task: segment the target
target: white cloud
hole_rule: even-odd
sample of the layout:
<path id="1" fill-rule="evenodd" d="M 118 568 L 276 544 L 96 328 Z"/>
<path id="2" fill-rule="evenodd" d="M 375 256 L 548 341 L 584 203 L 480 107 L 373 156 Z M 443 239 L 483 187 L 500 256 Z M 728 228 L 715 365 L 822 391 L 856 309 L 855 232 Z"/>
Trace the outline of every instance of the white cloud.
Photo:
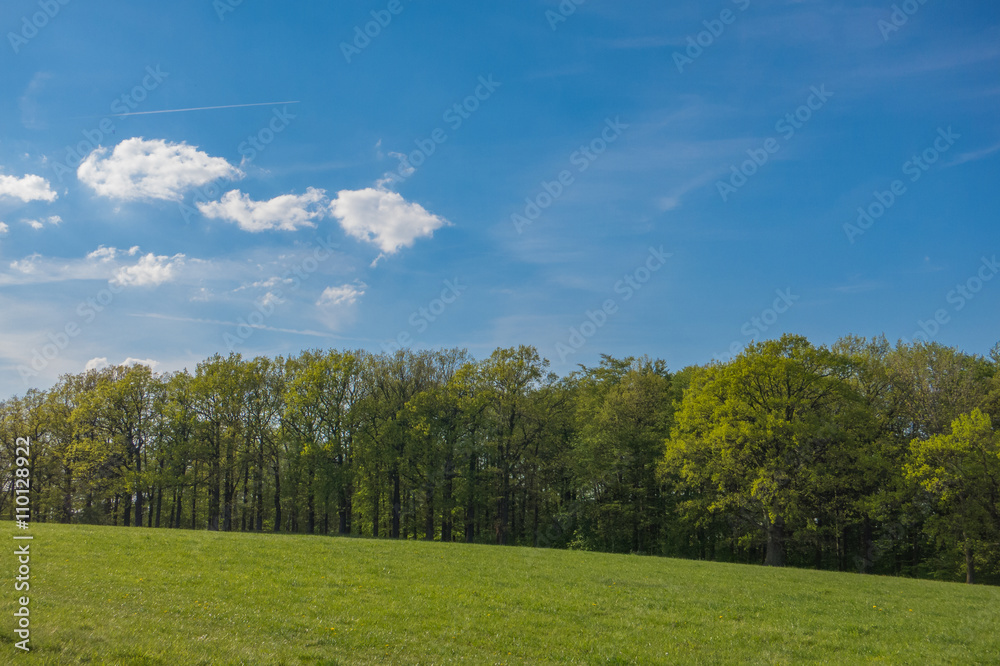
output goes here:
<path id="1" fill-rule="evenodd" d="M 956 157 L 953 161 L 949 162 L 946 166 L 951 167 L 973 161 L 977 161 L 988 157 L 1000 150 L 1000 142 L 989 147 L 980 150 L 964 153 Z"/>
<path id="2" fill-rule="evenodd" d="M 6 223 L 0 222 L 0 236 L 9 232 L 9 227 Z"/>
<path id="3" fill-rule="evenodd" d="M 236 223 L 243 231 L 256 232 L 272 230 L 294 231 L 303 227 L 316 227 L 314 220 L 324 217 L 325 210 L 316 207 L 326 202 L 326 195 L 323 189 L 309 188 L 304 195 L 282 195 L 267 201 L 252 201 L 248 195 L 237 190 L 227 192 L 220 201 L 200 203 L 196 204 L 201 213 L 211 219 L 221 219 Z"/>
<path id="4" fill-rule="evenodd" d="M 151 370 L 155 370 L 161 363 L 152 359 L 139 359 L 128 357 L 121 363 L 117 365 L 121 366 L 142 365 L 148 366 Z M 87 362 L 85 366 L 85 371 L 96 370 L 100 370 L 110 365 L 107 357 L 95 357 Z"/>
<path id="5" fill-rule="evenodd" d="M 237 292 L 248 289 L 255 288 L 269 289 L 279 285 L 289 285 L 295 282 L 294 278 L 281 277 L 275 276 L 263 281 L 256 281 L 246 284 L 244 284 L 233 291 Z"/>
<path id="6" fill-rule="evenodd" d="M 324 307 L 355 304 L 359 298 L 363 296 L 367 287 L 366 283 L 361 282 L 354 284 L 346 284 L 335 287 L 327 287 L 317 302 L 317 306 Z"/>
<path id="7" fill-rule="evenodd" d="M 107 247 L 100 245 L 98 249 L 88 254 L 86 259 L 97 260 L 106 263 L 114 260 L 120 255 L 135 256 L 140 250 L 139 246 L 134 246 L 126 251 L 113 247 Z"/>
<path id="8" fill-rule="evenodd" d="M 38 265 L 43 256 L 37 252 L 19 261 L 16 260 L 10 263 L 10 268 L 15 271 L 25 274 L 34 274 L 38 269 Z"/>
<path id="9" fill-rule="evenodd" d="M 376 245 L 386 254 L 393 254 L 403 247 L 411 247 L 417 238 L 432 237 L 435 230 L 450 224 L 447 220 L 432 214 L 418 204 L 408 202 L 397 193 L 382 189 L 368 188 L 354 191 L 345 190 L 338 193 L 338 198 L 331 203 L 331 212 L 339 221 L 345 232 L 358 239 Z"/>
<path id="10" fill-rule="evenodd" d="M 280 305 L 286 302 L 286 300 L 277 295 L 269 291 L 259 300 L 260 305 L 265 308 L 272 305 Z"/>
<path id="11" fill-rule="evenodd" d="M 129 357 L 120 365 L 124 366 L 137 365 L 144 365 L 155 371 L 155 370 L 160 364 L 160 362 L 150 359 L 137 359 Z"/>
<path id="12" fill-rule="evenodd" d="M 0 175 L 0 197 L 10 197 L 17 198 L 24 202 L 39 201 L 53 202 L 57 197 L 57 193 L 52 189 L 49 181 L 40 176 L 29 174 L 19 179 L 12 176 Z"/>
<path id="13" fill-rule="evenodd" d="M 119 268 L 111 282 L 123 286 L 156 286 L 172 280 L 176 277 L 176 269 L 184 264 L 185 255 L 179 253 L 173 257 L 159 256 L 150 253 L 140 258 L 136 265 Z"/>
<path id="14" fill-rule="evenodd" d="M 245 174 L 222 158 L 213 157 L 185 143 L 170 143 L 164 140 L 147 140 L 137 137 L 119 143 L 108 158 L 108 148 L 97 148 L 81 164 L 77 172 L 78 178 L 102 196 L 124 200 L 149 200 L 154 199 L 180 201 L 186 191 L 222 178 L 238 179 Z"/>
<path id="15" fill-rule="evenodd" d="M 23 219 L 22 223 L 26 224 L 32 227 L 33 229 L 38 230 L 42 229 L 46 224 L 57 225 L 63 221 L 60 216 L 56 215 L 57 216 L 51 216 L 47 218 L 35 219 Z"/>

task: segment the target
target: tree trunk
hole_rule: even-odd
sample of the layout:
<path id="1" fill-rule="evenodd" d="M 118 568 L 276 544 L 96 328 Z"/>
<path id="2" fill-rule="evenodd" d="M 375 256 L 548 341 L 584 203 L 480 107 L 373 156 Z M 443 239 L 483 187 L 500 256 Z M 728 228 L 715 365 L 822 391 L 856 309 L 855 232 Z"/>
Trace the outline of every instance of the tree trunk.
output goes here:
<path id="1" fill-rule="evenodd" d="M 497 542 L 500 545 L 506 545 L 510 520 L 510 507 L 511 495 L 510 476 L 508 472 L 504 470 L 502 482 L 502 490 L 499 498 L 498 517 Z"/>
<path id="2" fill-rule="evenodd" d="M 135 448 L 136 479 L 136 500 L 134 508 L 135 516 L 135 527 L 142 527 L 143 505 L 143 496 L 141 484 L 142 461 L 140 448 Z"/>
<path id="3" fill-rule="evenodd" d="M 65 481 L 63 501 L 62 522 L 67 524 L 71 522 L 73 510 L 72 499 L 72 469 L 68 466 L 64 466 L 64 477 Z"/>
<path id="4" fill-rule="evenodd" d="M 258 532 L 262 532 L 263 520 L 263 486 L 264 464 L 264 440 L 261 436 L 258 457 L 258 464 L 255 473 L 255 520 L 254 529 Z"/>
<path id="5" fill-rule="evenodd" d="M 208 529 L 217 532 L 219 528 L 221 493 L 221 447 L 219 439 L 220 435 L 217 427 L 216 429 L 213 445 L 210 472 L 210 482 L 208 516 Z"/>
<path id="6" fill-rule="evenodd" d="M 162 487 L 157 489 L 157 495 L 155 515 L 155 527 L 158 528 L 160 527 L 161 514 L 162 507 L 163 491 Z"/>
<path id="7" fill-rule="evenodd" d="M 862 551 L 860 560 L 859 573 L 869 573 L 873 567 L 874 561 L 874 534 L 873 527 L 869 518 L 865 517 L 863 521 L 862 532 Z"/>
<path id="8" fill-rule="evenodd" d="M 350 530 L 348 519 L 348 490 L 346 486 L 342 486 L 338 491 L 338 517 L 339 521 L 338 528 L 338 534 L 343 535 L 348 534 Z"/>
<path id="9" fill-rule="evenodd" d="M 242 496 L 242 505 L 240 521 L 240 531 L 245 532 L 247 529 L 247 525 L 249 510 L 249 469 L 250 465 L 246 464 L 244 467 L 244 472 Z"/>
<path id="10" fill-rule="evenodd" d="M 966 566 L 966 584 L 975 584 L 975 572 L 974 553 L 972 543 L 968 538 L 965 538 L 964 550 Z"/>
<path id="11" fill-rule="evenodd" d="M 393 485 L 392 506 L 392 515 L 391 538 L 398 539 L 400 535 L 401 503 L 401 485 L 399 471 L 394 469 L 391 476 Z"/>
<path id="12" fill-rule="evenodd" d="M 476 473 L 476 466 L 475 457 L 470 455 L 468 486 L 468 492 L 466 500 L 465 521 L 465 543 L 473 543 L 475 540 L 475 533 L 476 511 L 475 501 Z"/>
<path id="13" fill-rule="evenodd" d="M 315 473 L 310 464 L 308 484 L 307 507 L 307 531 L 310 535 L 315 533 L 316 516 L 315 501 Z"/>
<path id="14" fill-rule="evenodd" d="M 276 532 L 280 532 L 282 520 L 281 503 L 280 465 L 276 458 L 273 465 L 274 483 L 275 484 L 274 497 L 275 519 L 273 531 Z"/>
<path id="15" fill-rule="evenodd" d="M 380 504 L 381 490 L 377 473 L 374 477 L 373 492 L 372 536 L 376 539 L 379 535 L 380 509 Z"/>
<path id="16" fill-rule="evenodd" d="M 785 564 L 785 539 L 784 528 L 785 526 L 783 517 L 779 516 L 768 524 L 767 531 L 767 546 L 765 560 L 765 566 L 783 567 Z"/>
<path id="17" fill-rule="evenodd" d="M 132 511 L 132 496 L 130 492 L 125 495 L 125 500 L 123 510 L 123 523 L 124 527 L 131 527 Z"/>
<path id="18" fill-rule="evenodd" d="M 224 469 L 223 500 L 223 531 L 227 532 L 232 531 L 233 525 L 234 500 L 237 481 L 237 477 L 230 444 L 227 448 L 227 457 Z"/>
<path id="19" fill-rule="evenodd" d="M 441 535 L 442 542 L 448 542 L 452 541 L 454 493 L 454 459 L 450 450 L 444 463 L 444 480 L 442 498 Z"/>
<path id="20" fill-rule="evenodd" d="M 426 519 L 425 520 L 425 540 L 433 542 L 435 534 L 434 493 L 434 488 L 432 484 L 428 483 L 425 489 Z"/>

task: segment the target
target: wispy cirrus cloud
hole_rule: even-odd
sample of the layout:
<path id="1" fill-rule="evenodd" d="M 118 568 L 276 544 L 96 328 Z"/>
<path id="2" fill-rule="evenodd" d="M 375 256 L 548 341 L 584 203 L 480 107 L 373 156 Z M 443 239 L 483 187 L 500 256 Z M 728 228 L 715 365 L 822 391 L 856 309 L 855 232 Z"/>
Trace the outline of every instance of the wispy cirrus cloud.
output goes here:
<path id="1" fill-rule="evenodd" d="M 995 144 L 980 150 L 963 153 L 959 155 L 953 160 L 946 164 L 947 167 L 952 167 L 967 163 L 984 159 L 1000 151 L 1000 143 Z"/>

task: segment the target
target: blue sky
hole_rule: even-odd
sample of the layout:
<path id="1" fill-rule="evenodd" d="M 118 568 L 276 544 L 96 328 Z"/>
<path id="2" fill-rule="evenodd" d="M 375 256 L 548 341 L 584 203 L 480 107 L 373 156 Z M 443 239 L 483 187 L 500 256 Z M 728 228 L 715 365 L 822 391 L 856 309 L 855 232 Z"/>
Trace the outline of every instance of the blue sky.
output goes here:
<path id="1" fill-rule="evenodd" d="M 725 356 L 748 342 L 795 331 L 825 345 L 848 333 L 910 339 L 922 329 L 933 340 L 983 354 L 999 339 L 1000 283 L 993 257 L 1000 252 L 1000 6 L 993 2 L 835 2 L 746 0 L 702 2 L 419 2 L 294 3 L 181 0 L 167 4 L 8 0 L 2 9 L 0 154 L 0 395 L 51 385 L 60 374 L 138 359 L 164 371 L 190 367 L 213 353 L 292 354 L 304 348 L 466 347 L 480 358 L 499 346 L 534 344 L 560 374 L 599 360 L 600 354 L 661 356 L 675 369 Z"/>

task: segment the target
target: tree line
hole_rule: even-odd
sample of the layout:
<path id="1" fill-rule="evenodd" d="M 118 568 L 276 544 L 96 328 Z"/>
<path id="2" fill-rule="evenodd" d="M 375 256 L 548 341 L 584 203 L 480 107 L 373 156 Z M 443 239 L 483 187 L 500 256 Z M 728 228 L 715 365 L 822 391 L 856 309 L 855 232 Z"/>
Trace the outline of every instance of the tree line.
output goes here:
<path id="1" fill-rule="evenodd" d="M 568 548 L 1000 583 L 1000 344 L 987 359 L 931 342 L 889 344 L 884 338 L 845 337 L 830 347 L 813 345 L 802 336 L 788 336 L 750 345 L 732 360 L 670 371 L 662 359 L 602 357 L 601 363 L 558 378 L 533 346 L 504 348 L 479 361 L 460 349 L 386 352 L 312 350 L 287 358 L 212 356 L 191 371 L 157 374 L 145 365 L 118 366 L 62 377 L 55 386 L 0 402 L 0 514 L 14 516 L 14 463 L 17 438 L 30 437 L 32 520 L 158 528 L 293 532 Z"/>

